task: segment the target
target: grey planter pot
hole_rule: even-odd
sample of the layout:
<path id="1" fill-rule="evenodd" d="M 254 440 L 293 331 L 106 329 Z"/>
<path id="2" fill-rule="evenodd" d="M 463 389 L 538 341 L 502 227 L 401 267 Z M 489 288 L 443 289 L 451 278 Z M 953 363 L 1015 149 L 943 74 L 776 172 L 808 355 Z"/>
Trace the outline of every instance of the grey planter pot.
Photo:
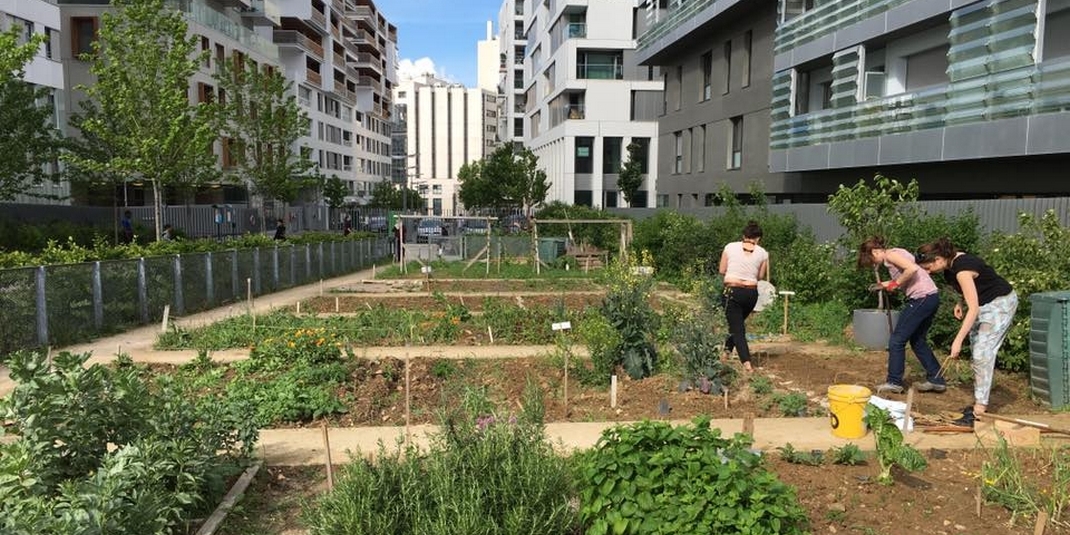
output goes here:
<path id="1" fill-rule="evenodd" d="M 855 343 L 870 350 L 887 349 L 890 335 L 888 320 L 888 311 L 884 309 L 855 309 L 853 313 L 853 321 L 852 326 Z M 891 311 L 893 329 L 897 322 L 899 311 Z"/>

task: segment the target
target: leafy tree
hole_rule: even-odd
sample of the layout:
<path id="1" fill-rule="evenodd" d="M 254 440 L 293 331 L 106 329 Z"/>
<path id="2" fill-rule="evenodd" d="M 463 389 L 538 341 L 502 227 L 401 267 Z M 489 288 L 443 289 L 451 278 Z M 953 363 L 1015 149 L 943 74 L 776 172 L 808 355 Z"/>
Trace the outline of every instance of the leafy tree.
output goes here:
<path id="1" fill-rule="evenodd" d="M 329 208 L 337 210 L 343 206 L 345 202 L 345 198 L 349 191 L 344 182 L 338 176 L 332 176 L 326 179 L 320 175 L 322 182 L 322 195 Z"/>
<path id="2" fill-rule="evenodd" d="M 34 35 L 26 44 L 19 44 L 19 28 L 0 33 L 0 122 L 3 126 L 0 130 L 0 200 L 9 200 L 17 194 L 26 192 L 28 187 L 38 185 L 48 173 L 48 164 L 55 160 L 62 141 L 55 126 L 51 108 L 37 104 L 48 96 L 48 88 L 34 86 L 24 81 L 25 66 L 34 56 L 41 45 L 47 38 L 40 34 Z"/>
<path id="3" fill-rule="evenodd" d="M 423 206 L 424 201 L 417 191 L 410 188 L 396 188 L 394 184 L 389 182 L 380 182 L 375 184 L 372 193 L 372 198 L 368 206 L 375 208 L 383 208 L 393 210 L 401 210 L 407 208 L 411 209 Z"/>
<path id="4" fill-rule="evenodd" d="M 620 191 L 626 202 L 631 205 L 637 197 L 639 189 L 642 184 L 642 174 L 641 163 L 643 147 L 633 141 L 627 146 L 628 158 L 623 165 L 619 173 L 617 184 Z"/>
<path id="5" fill-rule="evenodd" d="M 525 148 L 517 150 L 511 145 L 503 145 L 483 160 L 464 165 L 459 172 L 460 187 L 459 198 L 468 208 L 497 208 L 512 207 L 520 209 L 529 216 L 533 209 L 544 202 L 550 189 L 545 172 L 538 168 L 538 159 L 530 149 Z"/>
<path id="6" fill-rule="evenodd" d="M 872 187 L 862 180 L 850 188 L 841 184 L 836 192 L 828 197 L 828 212 L 834 214 L 839 222 L 847 231 L 846 237 L 853 246 L 874 235 L 890 238 L 889 232 L 917 215 L 916 201 L 919 195 L 919 187 L 916 179 L 906 183 L 877 174 L 874 178 Z"/>
<path id="7" fill-rule="evenodd" d="M 292 91 L 292 84 L 278 70 L 260 66 L 249 57 L 241 65 L 235 65 L 225 62 L 215 76 L 220 90 L 218 101 L 218 128 L 229 140 L 239 173 L 251 183 L 253 192 L 268 200 L 276 200 L 289 203 L 296 199 L 302 190 L 316 185 L 316 177 L 308 173 L 313 167 L 306 147 L 295 150 L 296 142 L 308 128 L 309 118 L 300 108 Z"/>
<path id="8" fill-rule="evenodd" d="M 98 40 L 93 43 L 92 65 L 90 71 L 98 79 L 92 86 L 80 87 L 94 103 L 91 113 L 85 115 L 77 126 L 108 149 L 101 152 L 99 160 L 77 153 L 70 154 L 71 162 L 80 168 L 96 172 L 143 179 L 152 183 L 157 240 L 161 233 L 162 188 L 167 187 L 188 190 L 215 178 L 216 157 L 209 149 L 216 136 L 211 115 L 213 106 L 207 103 L 191 104 L 189 100 L 189 80 L 198 69 L 204 53 L 197 55 L 197 38 L 188 36 L 186 20 L 180 12 L 165 8 L 163 0 L 112 0 L 117 11 L 103 14 Z"/>

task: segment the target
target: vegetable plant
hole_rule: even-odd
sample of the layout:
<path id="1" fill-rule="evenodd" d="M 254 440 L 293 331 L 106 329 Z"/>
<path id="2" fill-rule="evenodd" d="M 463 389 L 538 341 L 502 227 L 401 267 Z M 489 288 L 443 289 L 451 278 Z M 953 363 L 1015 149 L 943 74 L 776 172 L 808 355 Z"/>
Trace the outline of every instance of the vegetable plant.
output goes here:
<path id="1" fill-rule="evenodd" d="M 897 465 L 904 470 L 912 472 L 926 468 L 927 462 L 920 452 L 905 442 L 902 432 L 895 424 L 888 411 L 869 404 L 866 409 L 865 422 L 874 433 L 877 457 L 880 467 L 880 472 L 877 478 L 878 483 L 891 486 L 894 482 L 891 472 L 892 467 Z"/>

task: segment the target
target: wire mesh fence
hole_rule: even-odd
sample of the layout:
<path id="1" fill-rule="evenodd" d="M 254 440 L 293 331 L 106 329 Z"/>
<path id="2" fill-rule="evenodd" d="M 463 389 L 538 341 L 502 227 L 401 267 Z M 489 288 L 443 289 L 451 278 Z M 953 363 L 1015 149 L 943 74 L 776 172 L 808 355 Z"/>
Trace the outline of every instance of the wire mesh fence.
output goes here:
<path id="1" fill-rule="evenodd" d="M 363 269 L 392 254 L 389 237 L 362 240 L 225 251 L 0 270 L 0 354 L 35 347 L 68 345 L 160 320 L 167 305 L 173 315 L 183 315 L 246 299 L 249 293 L 256 296 Z"/>

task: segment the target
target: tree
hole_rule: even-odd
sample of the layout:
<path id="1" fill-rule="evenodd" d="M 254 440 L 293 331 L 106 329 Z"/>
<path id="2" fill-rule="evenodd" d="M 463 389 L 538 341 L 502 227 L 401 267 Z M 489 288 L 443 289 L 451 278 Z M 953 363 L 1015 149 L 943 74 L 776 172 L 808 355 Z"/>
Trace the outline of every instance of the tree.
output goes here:
<path id="1" fill-rule="evenodd" d="M 517 150 L 511 145 L 503 145 L 483 160 L 465 164 L 458 173 L 460 184 L 459 198 L 466 207 L 475 208 L 518 208 L 529 216 L 533 209 L 544 202 L 550 189 L 545 172 L 538 168 L 538 159 L 530 149 L 525 148 Z"/>
<path id="2" fill-rule="evenodd" d="M 0 34 L 0 126 L 0 185 L 0 200 L 10 200 L 18 193 L 25 193 L 28 187 L 39 185 L 48 174 L 48 165 L 56 160 L 61 143 L 59 133 L 54 124 L 53 111 L 50 107 L 38 104 L 47 98 L 49 90 L 43 87 L 38 87 L 24 81 L 26 65 L 34 56 L 47 36 L 35 34 L 27 43 L 19 44 L 20 26 Z"/>
<path id="3" fill-rule="evenodd" d="M 329 208 L 337 210 L 343 206 L 345 202 L 345 198 L 349 192 L 344 182 L 337 175 L 322 179 L 322 195 Z"/>
<path id="4" fill-rule="evenodd" d="M 637 197 L 639 189 L 642 184 L 642 175 L 641 160 L 645 155 L 642 154 L 644 147 L 632 141 L 627 147 L 628 157 L 624 163 L 619 173 L 617 184 L 620 191 L 626 202 L 631 206 Z"/>
<path id="5" fill-rule="evenodd" d="M 378 208 L 383 208 L 393 210 L 401 210 L 404 208 L 417 208 L 423 206 L 423 200 L 417 191 L 410 188 L 396 188 L 394 183 L 386 182 L 380 182 L 375 184 L 372 193 L 372 198 L 368 205 L 369 207 Z"/>
<path id="6" fill-rule="evenodd" d="M 246 58 L 244 63 L 232 65 L 225 61 L 215 76 L 219 87 L 217 128 L 226 136 L 238 170 L 251 184 L 253 192 L 268 200 L 276 200 L 288 203 L 293 202 L 302 190 L 317 185 L 316 177 L 309 174 L 314 164 L 308 157 L 308 147 L 296 147 L 297 140 L 308 130 L 309 118 L 300 108 L 292 91 L 292 84 L 276 69 L 260 66 L 252 59 Z"/>
<path id="7" fill-rule="evenodd" d="M 103 14 L 98 39 L 93 44 L 91 73 L 98 79 L 94 85 L 80 87 L 93 102 L 92 113 L 87 113 L 76 126 L 108 149 L 97 153 L 102 159 L 94 159 L 78 153 L 69 155 L 73 165 L 98 173 L 145 180 L 152 183 L 155 213 L 156 239 L 161 235 L 162 190 L 166 187 L 189 190 L 216 177 L 216 156 L 209 150 L 216 136 L 212 122 L 213 105 L 207 103 L 191 104 L 189 98 L 189 82 L 206 53 L 196 54 L 198 41 L 187 33 L 187 24 L 181 12 L 165 8 L 163 0 L 112 0 L 116 12 Z"/>

